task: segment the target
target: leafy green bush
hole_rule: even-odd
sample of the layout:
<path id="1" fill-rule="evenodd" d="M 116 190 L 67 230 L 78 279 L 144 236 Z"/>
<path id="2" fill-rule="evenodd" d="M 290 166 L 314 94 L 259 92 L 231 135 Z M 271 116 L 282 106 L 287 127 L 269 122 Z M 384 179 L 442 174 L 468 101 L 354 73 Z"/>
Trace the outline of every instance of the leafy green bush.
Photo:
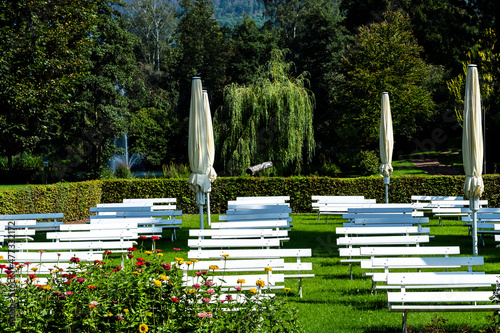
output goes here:
<path id="1" fill-rule="evenodd" d="M 162 166 L 163 172 L 165 178 L 173 178 L 177 179 L 179 178 L 183 178 L 187 179 L 189 176 L 191 172 L 190 167 L 186 165 L 182 164 L 176 164 L 172 162 L 170 162 L 170 164 Z"/>
<path id="2" fill-rule="evenodd" d="M 121 179 L 128 179 L 132 178 L 132 174 L 130 170 L 130 167 L 126 164 L 122 163 L 117 166 L 114 175 L 115 177 Z"/>
<path id="3" fill-rule="evenodd" d="M 361 151 L 357 156 L 356 160 L 357 170 L 358 174 L 362 176 L 368 176 L 376 174 L 378 172 L 379 164 L 379 158 L 374 151 Z"/>

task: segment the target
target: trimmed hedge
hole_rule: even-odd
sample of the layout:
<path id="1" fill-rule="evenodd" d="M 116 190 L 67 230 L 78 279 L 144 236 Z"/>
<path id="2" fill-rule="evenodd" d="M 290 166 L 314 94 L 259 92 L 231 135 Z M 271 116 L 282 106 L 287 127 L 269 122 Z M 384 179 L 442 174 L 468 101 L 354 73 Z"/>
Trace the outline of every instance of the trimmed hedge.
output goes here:
<path id="1" fill-rule="evenodd" d="M 15 214 L 42 213 L 64 213 L 64 218 L 66 221 L 73 220 L 88 219 L 89 213 L 89 208 L 100 202 L 101 198 L 101 186 L 99 181 L 86 181 L 88 182 L 70 183 L 60 183 L 52 185 L 33 185 L 21 188 L 0 191 L 0 215 Z"/>
<path id="2" fill-rule="evenodd" d="M 177 207 L 185 214 L 197 214 L 198 210 L 194 194 L 188 187 L 185 179 L 138 179 L 134 180 L 110 180 L 31 186 L 19 189 L 0 191 L 0 214 L 39 213 L 63 212 L 66 220 L 87 219 L 89 214 L 89 208 L 101 202 L 106 203 L 120 202 L 125 198 L 141 198 L 170 197 L 177 198 Z M 239 177 L 217 178 L 213 186 L 210 198 L 211 212 L 215 214 L 223 214 L 227 208 L 227 202 L 239 196 L 289 196 L 293 213 L 311 212 L 311 195 L 363 195 L 381 202 L 385 202 L 385 188 L 381 177 L 371 177 L 358 178 L 302 177 L 281 178 L 261 177 Z M 391 203 L 401 203 L 410 202 L 411 195 L 438 195 L 459 196 L 463 195 L 462 189 L 465 176 L 392 176 L 389 188 L 389 199 Z M 485 191 L 481 199 L 489 200 L 489 207 L 500 207 L 500 175 L 484 175 Z"/>

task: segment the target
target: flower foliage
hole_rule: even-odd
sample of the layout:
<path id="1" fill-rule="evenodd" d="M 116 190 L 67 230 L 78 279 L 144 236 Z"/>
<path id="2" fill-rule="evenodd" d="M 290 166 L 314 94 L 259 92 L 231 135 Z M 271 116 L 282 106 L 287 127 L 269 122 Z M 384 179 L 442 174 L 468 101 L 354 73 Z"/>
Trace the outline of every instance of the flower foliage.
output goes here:
<path id="1" fill-rule="evenodd" d="M 113 262 L 112 253 L 107 253 L 103 261 L 88 263 L 72 258 L 69 268 L 62 268 L 63 264 L 56 263 L 48 276 L 41 274 L 42 263 L 28 263 L 10 267 L 8 262 L 0 266 L 0 275 L 11 274 L 15 279 L 15 297 L 0 297 L 0 332 L 84 332 L 222 332 L 256 331 L 291 332 L 301 331 L 296 321 L 295 311 L 284 304 L 285 300 L 279 297 L 265 297 L 267 292 L 245 291 L 239 286 L 224 290 L 213 282 L 212 272 L 204 271 L 196 275 L 194 269 L 189 273 L 198 280 L 194 286 L 183 285 L 183 272 L 179 267 L 180 258 L 175 258 L 177 263 L 171 265 L 162 261 L 164 257 L 143 253 L 132 247 L 122 268 Z M 12 295 L 12 285 L 5 283 L 0 285 L 0 291 L 5 295 Z M 36 275 L 29 268 L 40 267 Z"/>

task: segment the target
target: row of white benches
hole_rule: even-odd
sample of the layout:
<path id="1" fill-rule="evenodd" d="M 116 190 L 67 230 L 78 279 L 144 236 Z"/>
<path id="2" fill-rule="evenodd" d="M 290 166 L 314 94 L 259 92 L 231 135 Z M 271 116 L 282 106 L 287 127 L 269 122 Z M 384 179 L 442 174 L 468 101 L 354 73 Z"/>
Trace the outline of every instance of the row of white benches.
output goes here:
<path id="1" fill-rule="evenodd" d="M 429 242 L 429 229 L 405 224 L 398 226 L 385 226 L 369 227 L 370 223 L 355 225 L 351 220 L 335 231 L 342 236 L 337 238 L 337 244 L 346 248 L 339 248 L 340 262 L 360 263 L 361 269 L 368 271 L 362 275 L 371 277 L 373 291 L 387 290 L 389 311 L 402 312 L 402 331 L 407 332 L 408 313 L 422 311 L 430 312 L 449 311 L 487 311 L 500 309 L 500 305 L 491 303 L 490 298 L 493 294 L 493 287 L 500 280 L 499 276 L 478 271 L 484 263 L 483 257 L 461 257 L 459 247 L 433 246 L 426 246 Z M 410 272 L 400 272 L 406 269 Z"/>
<path id="2" fill-rule="evenodd" d="M 415 195 L 411 197 L 411 203 L 403 204 L 395 204 L 404 207 L 410 208 L 417 212 L 425 212 L 432 213 L 433 216 L 439 218 L 440 225 L 442 225 L 442 217 L 459 217 L 467 216 L 470 212 L 466 209 L 470 203 L 462 197 L 452 196 L 419 196 Z M 364 196 L 312 196 L 312 207 L 313 211 L 318 211 L 318 220 L 321 215 L 326 215 L 326 223 L 328 223 L 328 215 L 340 215 L 348 213 L 348 209 L 363 208 L 384 205 L 382 204 L 377 204 L 374 199 L 365 199 Z M 480 204 L 483 208 L 488 204 L 487 200 L 480 200 Z"/>
<path id="3" fill-rule="evenodd" d="M 242 285 L 243 289 L 256 288 L 256 281 L 261 280 L 266 282 L 265 289 L 284 288 L 283 284 L 286 279 L 298 279 L 298 295 L 302 297 L 302 279 L 314 277 L 314 274 L 306 272 L 312 271 L 312 263 L 301 260 L 312 256 L 311 249 L 295 249 L 281 248 L 282 244 L 290 239 L 288 233 L 292 226 L 291 211 L 287 202 L 290 197 L 239 197 L 234 201 L 228 202 L 228 209 L 225 215 L 219 216 L 220 222 L 211 222 L 211 229 L 199 230 L 190 230 L 188 244 L 191 249 L 188 253 L 188 258 L 201 260 L 190 269 L 206 269 L 212 265 L 216 265 L 224 272 L 242 272 L 243 275 L 223 275 L 216 278 L 216 282 L 224 288 L 233 288 L 236 284 L 237 278 L 245 281 Z M 190 267 L 184 263 L 185 281 L 187 285 L 194 283 L 197 278 L 192 274 L 188 274 Z"/>

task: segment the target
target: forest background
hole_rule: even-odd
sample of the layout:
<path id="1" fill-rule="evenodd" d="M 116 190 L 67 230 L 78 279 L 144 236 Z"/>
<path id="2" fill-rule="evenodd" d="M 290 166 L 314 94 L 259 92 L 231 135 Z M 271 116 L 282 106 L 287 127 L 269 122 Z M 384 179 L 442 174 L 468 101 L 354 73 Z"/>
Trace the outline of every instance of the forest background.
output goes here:
<path id="1" fill-rule="evenodd" d="M 217 144 L 215 168 L 220 176 L 241 175 L 249 166 L 270 160 L 275 166 L 273 173 L 280 176 L 299 175 L 351 176 L 373 174 L 378 166 L 378 136 L 381 92 L 389 91 L 395 134 L 395 160 L 402 155 L 461 149 L 461 125 L 466 65 L 478 64 L 485 121 L 487 171 L 496 172 L 500 157 L 495 143 L 500 142 L 499 83 L 500 76 L 497 14 L 500 2 L 493 0 L 214 0 L 130 0 L 126 2 L 97 0 L 8 0 L 0 3 L 0 182 L 26 183 L 20 170 L 33 167 L 41 170 L 42 159 L 48 166 L 50 181 L 95 179 L 109 176 L 109 159 L 118 152 L 113 140 L 126 132 L 130 154 L 140 154 L 145 171 L 187 165 L 187 140 L 191 78 L 200 75 L 209 96 Z"/>

